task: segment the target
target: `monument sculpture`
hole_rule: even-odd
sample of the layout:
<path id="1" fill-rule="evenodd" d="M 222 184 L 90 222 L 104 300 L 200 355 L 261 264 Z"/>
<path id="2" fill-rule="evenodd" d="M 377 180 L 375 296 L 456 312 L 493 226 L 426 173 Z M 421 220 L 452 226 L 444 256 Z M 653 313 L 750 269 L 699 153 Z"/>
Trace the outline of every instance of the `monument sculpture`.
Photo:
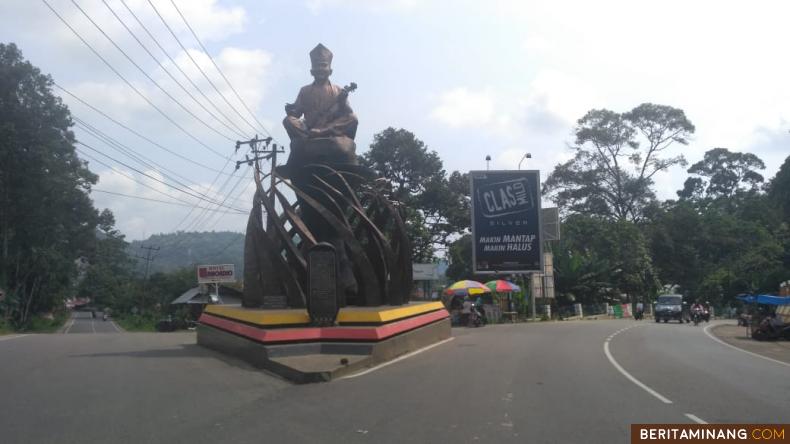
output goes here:
<path id="1" fill-rule="evenodd" d="M 294 103 L 286 105 L 283 124 L 291 140 L 288 162 L 276 167 L 277 145 L 268 151 L 272 138 L 236 143 L 251 145 L 253 158 L 238 163 L 254 164 L 256 191 L 247 224 L 244 255 L 244 284 L 242 306 L 209 304 L 201 315 L 197 332 L 197 344 L 232 355 L 299 383 L 325 381 L 368 367 L 450 337 L 449 315 L 441 302 L 408 302 L 412 281 L 411 246 L 397 203 L 391 200 L 390 184 L 357 162 L 355 139 L 358 121 L 348 102 L 348 95 L 357 88 L 353 82 L 343 89 L 330 82 L 332 53 L 320 44 L 309 53 L 314 81 L 300 90 Z M 266 174 L 257 161 L 271 159 L 273 168 Z M 262 140 L 267 149 L 257 148 Z"/>
<path id="2" fill-rule="evenodd" d="M 258 208 L 253 208 L 248 227 L 248 237 L 245 249 L 245 290 L 244 305 L 248 307 L 267 305 L 268 300 L 284 300 L 288 307 L 310 307 L 310 295 L 322 283 L 314 276 L 311 280 L 307 257 L 311 249 L 323 243 L 334 249 L 336 280 L 332 280 L 337 296 L 337 307 L 349 305 L 375 306 L 384 305 L 400 305 L 408 301 L 411 283 L 410 243 L 395 203 L 387 199 L 386 181 L 376 179 L 372 172 L 358 164 L 355 138 L 358 120 L 349 104 L 348 95 L 357 88 L 354 82 L 343 89 L 329 81 L 333 53 L 320 44 L 310 52 L 312 83 L 301 88 L 295 102 L 285 106 L 286 115 L 283 124 L 291 140 L 288 162 L 274 171 L 275 187 L 266 191 L 260 182 L 253 206 L 264 209 L 270 221 L 264 228 Z M 296 197 L 296 203 L 289 203 L 277 186 L 291 188 Z M 280 214 L 275 213 L 274 196 L 283 210 Z"/>

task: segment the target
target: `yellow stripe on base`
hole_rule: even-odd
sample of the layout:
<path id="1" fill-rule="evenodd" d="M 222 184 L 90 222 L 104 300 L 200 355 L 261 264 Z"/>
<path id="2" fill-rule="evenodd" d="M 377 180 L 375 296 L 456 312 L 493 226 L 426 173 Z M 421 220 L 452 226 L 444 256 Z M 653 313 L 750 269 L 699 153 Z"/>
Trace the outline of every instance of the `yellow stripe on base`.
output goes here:
<path id="1" fill-rule="evenodd" d="M 215 305 L 207 305 L 205 309 L 206 313 L 213 314 L 227 318 L 241 321 L 258 325 L 275 325 L 306 324 L 310 322 L 307 311 L 303 309 L 289 309 L 269 310 L 244 308 L 239 306 Z"/>
<path id="2" fill-rule="evenodd" d="M 444 305 L 440 302 L 414 302 L 404 306 L 354 307 L 346 307 L 340 310 L 338 317 L 338 323 L 384 323 L 425 313 L 443 309 Z"/>
<path id="3" fill-rule="evenodd" d="M 337 319 L 339 323 L 352 323 L 381 324 L 438 310 L 445 308 L 441 302 L 414 302 L 404 306 L 346 307 L 341 309 Z M 270 310 L 243 308 L 239 306 L 219 305 L 207 305 L 204 312 L 252 324 L 266 326 L 301 324 L 306 324 L 310 322 L 309 315 L 305 309 L 284 309 Z"/>

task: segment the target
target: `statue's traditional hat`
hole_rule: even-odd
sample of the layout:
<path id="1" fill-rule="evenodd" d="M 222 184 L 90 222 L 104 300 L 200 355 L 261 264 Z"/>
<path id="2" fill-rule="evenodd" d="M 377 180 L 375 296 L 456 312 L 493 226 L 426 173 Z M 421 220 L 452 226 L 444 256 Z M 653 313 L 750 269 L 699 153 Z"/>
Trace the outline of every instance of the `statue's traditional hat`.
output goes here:
<path id="1" fill-rule="evenodd" d="M 320 43 L 309 53 L 312 65 L 316 65 L 318 63 L 323 62 L 327 63 L 331 65 L 333 55 L 331 51 Z"/>

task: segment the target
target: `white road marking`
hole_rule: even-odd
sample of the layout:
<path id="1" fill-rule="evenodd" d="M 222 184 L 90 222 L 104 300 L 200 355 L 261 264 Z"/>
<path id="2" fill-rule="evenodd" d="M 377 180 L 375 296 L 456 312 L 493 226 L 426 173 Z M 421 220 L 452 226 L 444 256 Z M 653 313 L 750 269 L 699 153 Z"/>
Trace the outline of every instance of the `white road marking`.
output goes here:
<path id="1" fill-rule="evenodd" d="M 0 336 L 0 341 L 8 340 L 29 336 L 28 334 L 22 334 L 20 335 L 4 336 Z"/>
<path id="2" fill-rule="evenodd" d="M 70 330 L 73 326 L 75 321 L 75 313 L 72 312 L 69 325 L 64 332 L 64 334 L 68 334 Z"/>
<path id="3" fill-rule="evenodd" d="M 110 320 L 111 325 L 113 326 L 118 333 L 120 333 L 122 332 L 120 328 L 113 322 L 115 321 Z"/>
<path id="4" fill-rule="evenodd" d="M 347 379 L 359 377 L 395 363 L 426 351 L 443 344 L 452 341 L 455 337 L 451 337 L 444 340 L 406 354 L 392 360 L 370 368 L 366 370 L 356 373 L 338 378 L 339 379 Z"/>
<path id="5" fill-rule="evenodd" d="M 728 343 L 716 337 L 711 333 L 710 334 L 709 329 L 715 326 L 721 324 L 712 324 L 704 328 L 704 331 L 707 336 L 719 343 L 731 348 L 735 349 L 753 356 L 767 360 L 784 366 L 790 367 L 789 363 L 778 360 L 755 353 L 741 348 Z"/>
<path id="6" fill-rule="evenodd" d="M 689 413 L 685 413 L 685 416 L 692 420 L 693 421 L 699 424 L 707 424 L 709 423 L 705 421 L 698 417 L 694 415 Z"/>
<path id="7" fill-rule="evenodd" d="M 92 319 L 91 321 L 91 325 L 93 333 L 97 333 L 96 332 L 94 321 L 96 320 Z"/>
<path id="8" fill-rule="evenodd" d="M 630 327 L 619 330 L 606 339 L 603 346 L 605 355 L 606 355 L 612 365 L 622 374 L 633 383 L 658 399 L 667 404 L 672 404 L 672 401 L 662 395 L 637 379 L 624 369 L 613 357 L 609 348 L 609 343 L 613 337 L 622 332 L 631 328 L 638 326 L 638 324 Z"/>

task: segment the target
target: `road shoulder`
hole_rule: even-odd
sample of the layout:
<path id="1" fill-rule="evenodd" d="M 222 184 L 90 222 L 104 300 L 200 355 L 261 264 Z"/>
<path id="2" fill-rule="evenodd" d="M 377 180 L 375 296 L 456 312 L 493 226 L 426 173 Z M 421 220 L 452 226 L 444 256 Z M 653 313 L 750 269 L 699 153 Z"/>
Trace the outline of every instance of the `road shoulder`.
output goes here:
<path id="1" fill-rule="evenodd" d="M 721 341 L 740 350 L 789 365 L 790 365 L 790 342 L 782 340 L 774 341 L 757 341 L 749 337 L 747 328 L 728 323 L 713 325 L 706 329 L 712 336 Z"/>

